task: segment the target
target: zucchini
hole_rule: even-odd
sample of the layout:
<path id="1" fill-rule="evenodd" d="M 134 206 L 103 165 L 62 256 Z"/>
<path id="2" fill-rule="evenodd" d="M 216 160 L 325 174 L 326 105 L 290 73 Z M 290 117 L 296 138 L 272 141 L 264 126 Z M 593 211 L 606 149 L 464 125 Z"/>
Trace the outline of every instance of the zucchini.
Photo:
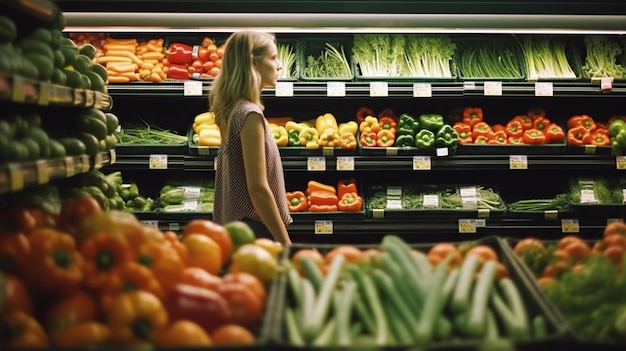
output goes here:
<path id="1" fill-rule="evenodd" d="M 467 323 L 467 333 L 473 337 L 484 337 L 486 330 L 486 311 L 490 292 L 493 286 L 497 270 L 497 262 L 493 260 L 489 260 L 484 262 L 475 287 L 473 291 L 471 306 L 470 305 Z"/>
<path id="2" fill-rule="evenodd" d="M 499 281 L 498 285 L 512 313 L 519 325 L 521 336 L 526 337 L 530 336 L 530 329 L 529 320 L 525 305 L 518 288 L 509 277 L 504 277 Z"/>
<path id="3" fill-rule="evenodd" d="M 374 344 L 378 346 L 388 345 L 390 338 L 388 324 L 388 322 L 382 306 L 380 298 L 374 283 L 370 277 L 362 271 L 359 267 L 353 265 L 349 267 L 352 276 L 358 284 L 360 293 L 363 295 L 367 303 L 372 309 L 374 324 L 375 322 Z"/>
<path id="4" fill-rule="evenodd" d="M 287 339 L 290 345 L 297 346 L 305 346 L 305 343 L 300 332 L 295 316 L 293 309 L 287 306 L 284 310 L 285 330 L 287 335 Z"/>
<path id="5" fill-rule="evenodd" d="M 459 278 L 453 293 L 450 304 L 451 312 L 458 313 L 465 312 L 470 304 L 470 295 L 475 275 L 480 263 L 478 255 L 469 255 L 463 261 L 460 268 Z"/>
<path id="6" fill-rule="evenodd" d="M 446 279 L 449 262 L 449 259 L 445 259 L 436 266 L 432 281 L 430 285 L 425 299 L 416 330 L 415 336 L 419 344 L 425 344 L 432 340 L 433 336 L 433 331 L 437 320 L 441 314 L 445 304 L 441 301 L 445 299 L 442 293 Z"/>

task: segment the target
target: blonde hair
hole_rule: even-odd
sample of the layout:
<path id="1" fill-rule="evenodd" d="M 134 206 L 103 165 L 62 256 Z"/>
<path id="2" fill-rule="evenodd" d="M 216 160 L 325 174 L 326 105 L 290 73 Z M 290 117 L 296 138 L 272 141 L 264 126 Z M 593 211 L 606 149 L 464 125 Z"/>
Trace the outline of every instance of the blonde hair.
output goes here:
<path id="1" fill-rule="evenodd" d="M 255 61 L 260 61 L 267 53 L 272 43 L 276 43 L 274 36 L 268 33 L 252 31 L 241 31 L 233 34 L 226 41 L 222 65 L 219 73 L 215 79 L 209 97 L 209 103 L 210 111 L 214 112 L 216 123 L 224 136 L 227 129 L 229 120 L 236 105 L 242 100 L 250 101 L 257 104 L 263 108 L 261 100 L 261 76 L 254 66 Z"/>

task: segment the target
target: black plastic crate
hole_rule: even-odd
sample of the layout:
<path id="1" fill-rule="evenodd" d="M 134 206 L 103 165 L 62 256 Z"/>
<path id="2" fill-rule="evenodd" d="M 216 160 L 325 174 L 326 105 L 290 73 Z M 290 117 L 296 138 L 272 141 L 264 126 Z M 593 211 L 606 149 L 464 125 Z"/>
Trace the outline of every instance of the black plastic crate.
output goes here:
<path id="1" fill-rule="evenodd" d="M 467 144 L 459 143 L 456 153 L 460 155 L 532 155 L 555 154 L 565 154 L 567 143 L 532 144 L 490 144 L 486 145 L 480 144 Z"/>
<path id="2" fill-rule="evenodd" d="M 521 81 L 525 80 L 524 60 L 519 46 L 512 37 L 508 36 L 492 36 L 476 38 L 469 37 L 455 38 L 454 41 L 457 45 L 457 50 L 456 57 L 459 79 L 463 80 L 482 81 L 488 80 L 509 81 Z M 511 59 L 517 66 L 519 73 L 517 76 L 510 77 L 500 76 L 483 76 L 485 77 L 472 76 L 463 71 L 461 62 L 463 54 L 469 50 L 487 48 L 491 46 L 496 46 L 511 53 Z"/>
<path id="3" fill-rule="evenodd" d="M 508 340 L 516 350 L 526 351 L 551 350 L 558 349 L 564 346 L 566 333 L 563 322 L 559 315 L 553 313 L 545 299 L 533 288 L 524 273 L 519 270 L 514 262 L 514 258 L 504 250 L 502 240 L 494 235 L 474 241 L 474 243 L 487 245 L 494 249 L 502 263 L 506 266 L 508 273 L 520 292 L 530 318 L 537 315 L 542 315 L 545 319 L 548 333 L 545 338 L 533 340 Z M 276 281 L 276 290 L 273 325 L 270 332 L 270 345 L 285 348 L 303 350 L 307 349 L 328 350 L 360 350 L 364 349 L 381 350 L 414 350 L 417 345 L 384 346 L 377 346 L 373 344 L 348 347 L 333 346 L 329 347 L 317 347 L 313 346 L 301 347 L 295 346 L 287 342 L 283 325 L 284 321 L 284 310 L 289 303 L 293 303 L 292 297 L 288 292 L 289 288 L 287 276 L 283 272 Z M 477 350 L 487 346 L 479 340 L 456 340 L 431 342 L 419 349 L 428 350 Z M 289 259 L 297 250 L 312 248 L 324 253 L 338 246 L 336 245 L 295 244 L 290 246 L 283 259 Z M 409 244 L 413 248 L 425 253 L 434 243 L 428 244 Z M 377 245 L 369 245 L 354 245 L 363 250 L 379 247 Z M 468 242 L 459 241 L 454 244 L 463 244 Z"/>

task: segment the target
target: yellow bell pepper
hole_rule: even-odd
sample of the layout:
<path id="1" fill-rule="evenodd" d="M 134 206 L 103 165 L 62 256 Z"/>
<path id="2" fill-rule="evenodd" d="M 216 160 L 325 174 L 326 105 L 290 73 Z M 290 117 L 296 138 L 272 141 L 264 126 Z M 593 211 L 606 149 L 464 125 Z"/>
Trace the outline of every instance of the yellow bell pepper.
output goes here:
<path id="1" fill-rule="evenodd" d="M 314 128 L 313 127 L 309 127 L 304 129 L 299 133 L 299 136 L 300 144 L 304 146 L 308 149 L 315 149 L 319 148 L 318 141 L 319 135 L 318 131 Z"/>
<path id="2" fill-rule="evenodd" d="M 288 142 L 288 133 L 285 127 L 276 125 L 271 125 L 270 127 L 270 131 L 272 134 L 277 146 L 280 147 L 287 146 Z"/>
<path id="3" fill-rule="evenodd" d="M 339 134 L 335 131 L 329 128 L 319 137 L 318 142 L 319 146 L 324 147 L 339 147 L 340 145 L 340 138 Z"/>
<path id="4" fill-rule="evenodd" d="M 344 123 L 340 123 L 338 127 L 338 132 L 341 136 L 342 135 L 347 132 L 352 133 L 350 134 L 356 135 L 356 133 L 358 129 L 358 125 L 356 121 L 351 121 Z"/>
<path id="5" fill-rule="evenodd" d="M 333 114 L 329 113 L 324 114 L 317 117 L 315 123 L 315 127 L 317 130 L 319 134 L 321 134 L 327 129 L 333 129 L 336 131 L 338 128 L 337 122 Z"/>
<path id="6" fill-rule="evenodd" d="M 211 124 L 215 124 L 215 114 L 212 112 L 205 112 L 200 114 L 199 114 L 194 117 L 194 123 L 199 124 L 204 124 L 206 123 Z"/>
<path id="7" fill-rule="evenodd" d="M 287 121 L 285 125 L 285 129 L 286 129 L 288 133 L 291 130 L 296 130 L 298 133 L 303 129 L 307 127 L 307 125 L 303 123 L 299 123 L 294 121 Z"/>

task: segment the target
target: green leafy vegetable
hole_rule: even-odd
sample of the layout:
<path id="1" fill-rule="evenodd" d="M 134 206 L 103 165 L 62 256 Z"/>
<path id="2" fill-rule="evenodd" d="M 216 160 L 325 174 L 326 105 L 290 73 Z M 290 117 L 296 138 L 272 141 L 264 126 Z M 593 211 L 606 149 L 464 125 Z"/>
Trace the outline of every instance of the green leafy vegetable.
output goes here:
<path id="1" fill-rule="evenodd" d="M 521 77 L 522 73 L 516 55 L 510 48 L 493 43 L 482 43 L 463 50 L 460 56 L 459 64 L 461 72 L 464 77 L 488 77 L 511 78 Z"/>
<path id="2" fill-rule="evenodd" d="M 511 211 L 524 212 L 540 211 L 555 210 L 564 210 L 569 207 L 570 201 L 568 194 L 557 194 L 554 198 L 550 199 L 527 199 L 519 200 L 509 204 L 509 208 Z"/>
<path id="3" fill-rule="evenodd" d="M 302 76 L 312 78 L 317 77 L 324 78 L 352 78 L 352 71 L 342 45 L 339 49 L 329 43 L 325 43 L 325 47 L 317 57 L 310 55 L 307 58 L 303 69 Z"/>
<path id="4" fill-rule="evenodd" d="M 279 75 L 279 79 L 286 79 L 293 78 L 293 74 L 295 63 L 296 57 L 294 51 L 294 49 L 291 45 L 278 43 L 277 48 L 277 57 L 278 61 L 282 64 L 282 68 Z"/>
<path id="5" fill-rule="evenodd" d="M 527 77 L 532 79 L 543 78 L 576 78 L 576 74 L 571 67 L 566 54 L 566 39 L 552 36 L 522 36 L 519 40 L 524 57 Z"/>
<path id="6" fill-rule="evenodd" d="M 621 204 L 623 200 L 623 196 L 619 196 L 624 192 L 620 189 L 615 191 L 616 186 L 612 184 L 607 179 L 601 178 L 596 178 L 594 179 L 573 179 L 570 183 L 570 196 L 572 203 L 579 204 Z"/>
<path id="7" fill-rule="evenodd" d="M 583 72 L 585 77 L 607 77 L 622 78 L 626 77 L 626 68 L 617 62 L 618 57 L 622 53 L 622 49 L 618 43 L 610 40 L 607 36 L 597 35 L 588 35 L 583 37 L 586 50 L 586 54 L 585 63 L 582 67 Z"/>
<path id="8" fill-rule="evenodd" d="M 456 44 L 446 35 L 428 35 L 412 34 L 406 36 L 406 46 L 405 57 L 407 68 L 406 75 L 413 77 L 452 77 L 453 75 L 451 71 L 450 64 L 454 53 L 456 49 Z"/>
<path id="9" fill-rule="evenodd" d="M 352 51 L 355 62 L 359 65 L 362 76 L 371 77 L 400 77 L 405 75 L 405 59 L 404 55 L 405 49 L 406 39 L 404 35 L 396 34 L 356 34 L 354 38 Z"/>
<path id="10" fill-rule="evenodd" d="M 143 120 L 144 125 L 130 125 L 115 133 L 115 136 L 120 144 L 153 144 L 151 145 L 160 144 L 167 144 L 172 145 L 181 144 L 187 142 L 187 137 L 180 135 L 173 131 L 153 126 L 144 121 Z"/>

